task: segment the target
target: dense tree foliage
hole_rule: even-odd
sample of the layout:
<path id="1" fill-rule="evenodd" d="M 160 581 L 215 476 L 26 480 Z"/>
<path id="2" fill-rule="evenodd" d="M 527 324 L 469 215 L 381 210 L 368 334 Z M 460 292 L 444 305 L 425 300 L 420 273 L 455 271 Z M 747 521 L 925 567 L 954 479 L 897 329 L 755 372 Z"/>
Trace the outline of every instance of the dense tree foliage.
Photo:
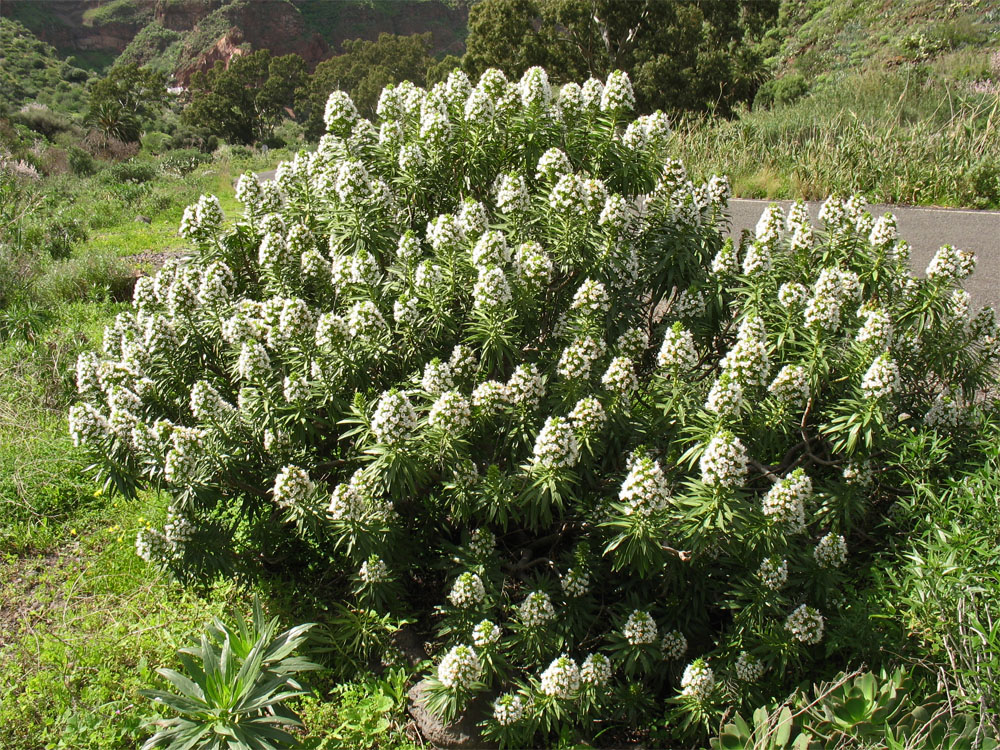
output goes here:
<path id="1" fill-rule="evenodd" d="M 193 73 L 189 87 L 190 101 L 182 116 L 186 123 L 207 128 L 210 132 L 232 142 L 249 144 L 267 137 L 284 112 L 293 106 L 296 92 L 307 80 L 306 65 L 300 56 L 292 54 L 273 58 L 268 50 L 259 51 L 232 58 L 227 66 L 220 61 L 210 71 Z"/>
<path id="2" fill-rule="evenodd" d="M 777 17 L 778 3 L 772 0 L 486 0 L 471 9 L 464 69 L 476 76 L 488 67 L 498 67 L 511 75 L 519 75 L 532 65 L 545 65 L 556 83 L 587 76 L 605 77 L 613 69 L 628 70 L 634 82 L 638 108 L 643 112 L 658 109 L 715 110 L 727 113 L 735 103 L 751 99 L 760 80 L 764 60 L 752 42 Z"/>
<path id="3" fill-rule="evenodd" d="M 87 121 L 104 136 L 128 143 L 140 141 L 143 122 L 157 115 L 167 101 L 166 74 L 132 64 L 124 64 L 113 67 L 108 75 L 95 83 L 90 91 Z"/>

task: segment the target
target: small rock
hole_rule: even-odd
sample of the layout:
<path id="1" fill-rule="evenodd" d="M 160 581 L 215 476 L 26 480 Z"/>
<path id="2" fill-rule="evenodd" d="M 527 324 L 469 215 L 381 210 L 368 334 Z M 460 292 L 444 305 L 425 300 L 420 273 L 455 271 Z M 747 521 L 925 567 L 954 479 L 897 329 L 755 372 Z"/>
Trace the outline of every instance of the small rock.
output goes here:
<path id="1" fill-rule="evenodd" d="M 135 217 L 134 221 L 143 223 L 147 224 L 151 224 L 151 219 L 148 217 L 139 215 Z"/>
<path id="2" fill-rule="evenodd" d="M 463 715 L 450 725 L 445 725 L 425 707 L 424 689 L 427 681 L 420 681 L 408 693 L 408 709 L 423 739 L 434 747 L 444 750 L 492 750 L 498 746 L 485 740 L 479 734 L 476 718 L 481 716 L 488 705 L 488 699 L 485 695 L 478 697 L 472 701 Z"/>

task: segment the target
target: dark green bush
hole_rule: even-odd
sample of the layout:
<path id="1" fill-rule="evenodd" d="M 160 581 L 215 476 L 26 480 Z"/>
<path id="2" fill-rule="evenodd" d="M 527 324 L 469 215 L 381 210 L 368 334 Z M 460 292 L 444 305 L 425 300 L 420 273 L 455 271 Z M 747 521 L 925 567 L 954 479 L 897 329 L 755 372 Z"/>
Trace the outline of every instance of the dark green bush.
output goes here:
<path id="1" fill-rule="evenodd" d="M 142 161 L 133 159 L 115 164 L 105 171 L 102 175 L 106 182 L 113 184 L 118 183 L 131 183 L 140 184 L 148 182 L 155 178 L 159 171 L 157 164 L 150 161 Z"/>
<path id="2" fill-rule="evenodd" d="M 74 175 L 83 176 L 88 176 L 93 175 L 96 171 L 96 167 L 92 154 L 77 146 L 71 146 L 67 151 L 70 168 Z"/>
<path id="3" fill-rule="evenodd" d="M 808 85 L 805 78 L 802 74 L 793 72 L 786 75 L 781 78 L 769 81 L 762 85 L 758 91 L 754 100 L 754 109 L 768 109 L 774 106 L 780 106 L 792 103 L 806 94 L 808 90 Z"/>

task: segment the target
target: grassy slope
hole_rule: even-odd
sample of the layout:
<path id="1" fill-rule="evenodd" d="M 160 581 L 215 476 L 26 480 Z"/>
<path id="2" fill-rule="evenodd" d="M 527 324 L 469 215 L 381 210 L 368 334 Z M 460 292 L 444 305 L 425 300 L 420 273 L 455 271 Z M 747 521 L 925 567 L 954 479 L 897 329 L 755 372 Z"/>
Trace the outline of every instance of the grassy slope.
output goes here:
<path id="1" fill-rule="evenodd" d="M 45 104 L 55 110 L 63 100 L 80 100 L 82 93 L 82 83 L 87 80 L 88 73 L 59 58 L 53 47 L 40 41 L 18 22 L 7 18 L 0 17 L 0 104 L 15 109 L 27 103 Z"/>
<path id="2" fill-rule="evenodd" d="M 793 91 L 786 102 L 779 99 L 769 108 L 760 104 L 731 122 L 695 119 L 677 124 L 676 152 L 697 174 L 726 173 L 732 177 L 735 195 L 746 197 L 785 198 L 820 198 L 830 193 L 860 191 L 872 199 L 886 202 L 1000 208 L 1000 113 L 997 94 L 977 92 L 975 82 L 990 81 L 1000 87 L 1000 7 L 984 0 L 968 0 L 945 5 L 927 0 L 785 0 L 778 29 L 769 33 L 774 44 L 772 64 L 780 83 L 770 91 Z M 795 88 L 806 93 L 794 98 Z"/>

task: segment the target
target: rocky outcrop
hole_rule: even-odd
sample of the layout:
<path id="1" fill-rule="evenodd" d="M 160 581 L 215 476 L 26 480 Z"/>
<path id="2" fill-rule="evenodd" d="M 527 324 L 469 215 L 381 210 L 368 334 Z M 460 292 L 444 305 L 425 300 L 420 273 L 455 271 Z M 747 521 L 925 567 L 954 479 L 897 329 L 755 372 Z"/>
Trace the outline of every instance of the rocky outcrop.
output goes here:
<path id="1" fill-rule="evenodd" d="M 217 62 L 221 61 L 227 65 L 232 58 L 245 53 L 242 47 L 244 43 L 242 31 L 237 27 L 233 27 L 211 47 L 196 58 L 193 63 L 186 65 L 177 71 L 174 77 L 178 86 L 187 87 L 192 74 L 197 71 L 206 71 L 212 68 Z"/>

